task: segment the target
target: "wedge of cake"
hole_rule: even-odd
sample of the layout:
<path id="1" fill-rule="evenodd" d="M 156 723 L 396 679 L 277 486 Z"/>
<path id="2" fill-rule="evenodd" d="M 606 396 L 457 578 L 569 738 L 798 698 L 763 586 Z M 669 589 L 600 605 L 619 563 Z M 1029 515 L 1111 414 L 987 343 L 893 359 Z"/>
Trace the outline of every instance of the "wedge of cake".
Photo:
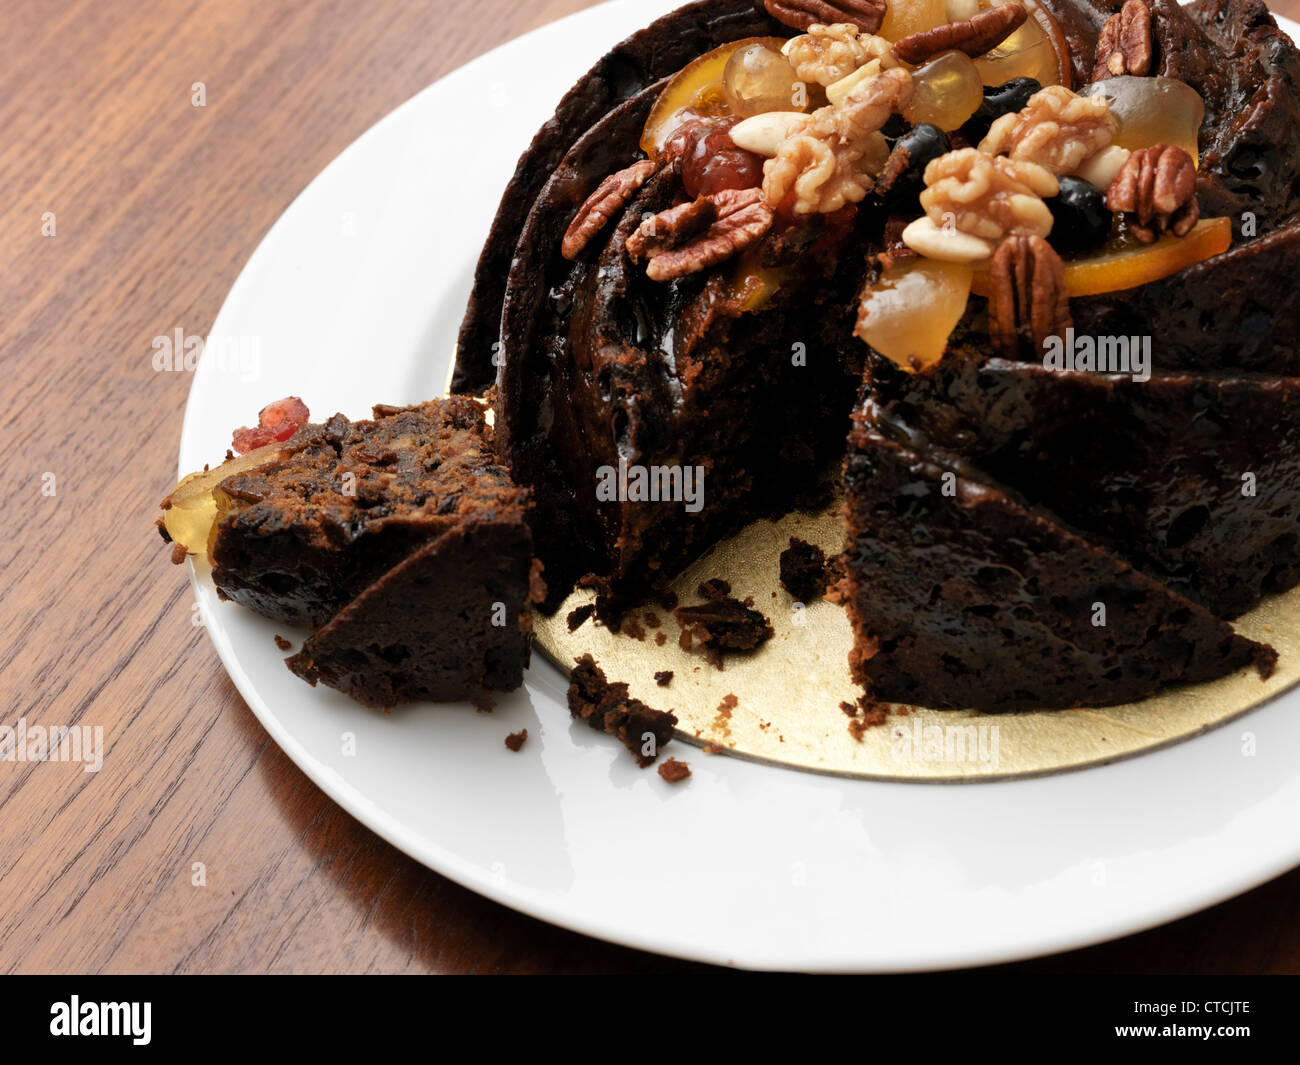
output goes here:
<path id="1" fill-rule="evenodd" d="M 846 461 L 846 576 L 839 587 L 857 637 L 850 663 L 854 678 L 879 699 L 943 709 L 971 708 L 990 712 L 1131 702 L 1173 684 L 1212 679 L 1253 664 L 1267 677 L 1277 659 L 1274 650 L 1237 636 L 1228 624 L 1080 536 L 997 481 L 940 453 L 917 434 L 889 424 L 868 396 L 858 413 Z"/>
<path id="2" fill-rule="evenodd" d="M 424 699 L 489 701 L 488 692 L 518 688 L 529 656 L 529 602 L 544 594 L 527 521 L 528 495 L 496 460 L 483 406 L 472 398 L 454 397 L 407 408 L 378 407 L 372 420 L 352 422 L 338 414 L 323 424 L 305 424 L 284 443 L 273 443 L 186 482 L 164 504 L 163 534 L 209 557 L 218 594 L 277 621 L 319 629 L 289 664 L 303 678 L 336 687 L 367 705 L 387 706 Z M 175 518 L 210 506 L 209 527 L 193 527 Z"/>

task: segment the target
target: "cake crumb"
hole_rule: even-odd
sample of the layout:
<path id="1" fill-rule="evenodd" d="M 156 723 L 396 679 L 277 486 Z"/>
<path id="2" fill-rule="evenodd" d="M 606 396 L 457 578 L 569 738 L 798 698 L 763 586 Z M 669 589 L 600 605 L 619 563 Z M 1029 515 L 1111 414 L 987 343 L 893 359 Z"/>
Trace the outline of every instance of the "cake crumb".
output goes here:
<path id="1" fill-rule="evenodd" d="M 525 728 L 517 732 L 509 734 L 504 741 L 505 746 L 512 752 L 517 752 L 521 749 L 528 737 L 528 730 Z"/>
<path id="2" fill-rule="evenodd" d="M 655 634 L 654 641 L 657 646 L 664 646 L 667 640 L 667 634 L 661 631 Z"/>
<path id="3" fill-rule="evenodd" d="M 723 669 L 722 655 L 726 652 L 755 650 L 775 634 L 769 621 L 762 613 L 732 598 L 717 598 L 699 606 L 677 608 L 673 615 L 683 630 L 679 642 L 683 650 L 692 651 L 695 644 L 701 645 L 705 655 L 716 668 Z"/>
<path id="4" fill-rule="evenodd" d="M 857 716 L 858 709 L 856 705 L 846 701 L 839 702 L 839 707 L 844 714 L 851 718 L 853 718 Z"/>
<path id="5" fill-rule="evenodd" d="M 595 604 L 585 604 L 574 609 L 567 615 L 566 622 L 568 631 L 573 632 L 589 619 L 595 612 Z"/>
<path id="6" fill-rule="evenodd" d="M 659 616 L 652 611 L 645 611 L 642 616 L 644 622 L 647 627 L 653 629 L 658 629 L 661 624 L 661 620 Z"/>
<path id="7" fill-rule="evenodd" d="M 670 741 L 678 719 L 670 712 L 659 711 L 630 696 L 627 683 L 609 681 L 592 656 L 587 654 L 576 660 L 575 668 L 570 672 L 570 684 L 567 696 L 570 714 L 587 722 L 591 728 L 614 736 L 622 742 L 643 769 L 657 760 L 659 750 Z"/>
<path id="8" fill-rule="evenodd" d="M 864 734 L 867 730 L 884 724 L 888 718 L 888 712 L 886 707 L 873 701 L 868 696 L 864 695 L 859 698 L 856 709 L 860 712 L 860 716 L 854 716 L 848 726 L 849 730 L 855 741 L 860 743 Z M 851 704 L 841 703 L 841 710 Z"/>
<path id="9" fill-rule="evenodd" d="M 731 585 L 726 580 L 719 578 L 712 578 L 701 583 L 697 588 L 697 592 L 701 598 L 710 601 L 726 598 L 731 592 Z"/>
<path id="10" fill-rule="evenodd" d="M 661 778 L 670 783 L 677 783 L 691 776 L 691 772 L 688 763 L 670 757 L 660 764 L 657 771 Z"/>
<path id="11" fill-rule="evenodd" d="M 722 753 L 725 748 L 717 743 L 711 741 L 704 744 L 703 751 L 709 755 L 714 755 Z"/>
<path id="12" fill-rule="evenodd" d="M 274 634 L 274 640 L 277 648 L 282 651 L 287 651 L 291 649 L 293 645 L 288 639 L 279 634 Z"/>
<path id="13" fill-rule="evenodd" d="M 780 582 L 796 601 L 809 603 L 825 595 L 828 581 L 828 574 L 826 556 L 821 548 L 795 537 L 790 537 L 789 546 L 780 555 Z"/>
<path id="14" fill-rule="evenodd" d="M 186 560 L 188 556 L 188 552 L 183 544 L 177 542 L 173 544 L 170 562 L 177 565 L 183 564 Z"/>
<path id="15" fill-rule="evenodd" d="M 625 617 L 622 623 L 622 631 L 633 638 L 642 641 L 646 638 L 646 629 L 633 617 Z"/>
<path id="16" fill-rule="evenodd" d="M 654 678 L 657 684 L 662 687 L 668 686 L 671 682 L 674 676 L 673 671 L 666 671 L 655 671 Z"/>

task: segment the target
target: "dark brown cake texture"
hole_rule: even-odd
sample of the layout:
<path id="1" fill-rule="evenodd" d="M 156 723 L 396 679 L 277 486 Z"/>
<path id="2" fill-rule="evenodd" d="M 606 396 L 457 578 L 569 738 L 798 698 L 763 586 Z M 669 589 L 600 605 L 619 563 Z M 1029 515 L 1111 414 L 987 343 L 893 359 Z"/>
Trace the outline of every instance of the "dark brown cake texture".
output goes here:
<path id="1" fill-rule="evenodd" d="M 869 398 L 860 410 L 846 462 L 848 575 L 842 587 L 857 640 L 850 662 L 854 678 L 878 698 L 944 709 L 1013 710 L 1127 703 L 1172 684 L 1208 680 L 1253 664 L 1267 677 L 1277 658 L 1272 649 L 1237 636 L 1229 625 L 1019 499 L 991 478 L 940 458 L 882 421 Z"/>

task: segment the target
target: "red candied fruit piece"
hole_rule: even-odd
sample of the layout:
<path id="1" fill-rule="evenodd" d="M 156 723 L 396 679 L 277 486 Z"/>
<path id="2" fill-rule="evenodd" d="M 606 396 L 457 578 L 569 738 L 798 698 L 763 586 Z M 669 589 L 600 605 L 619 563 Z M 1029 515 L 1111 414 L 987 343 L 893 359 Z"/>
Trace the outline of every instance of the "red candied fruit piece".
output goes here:
<path id="1" fill-rule="evenodd" d="M 273 443 L 287 441 L 309 419 L 309 410 L 300 398 L 291 396 L 271 403 L 260 411 L 258 427 L 253 428 L 243 427 L 233 431 L 232 448 L 239 454 L 245 454 L 260 447 Z"/>
<path id="2" fill-rule="evenodd" d="M 687 194 L 693 197 L 711 195 L 725 189 L 741 190 L 758 187 L 763 181 L 763 157 L 736 146 L 730 139 L 729 130 L 740 120 L 734 117 L 702 117 L 686 120 L 674 131 L 665 144 L 665 154 L 668 159 L 680 158 L 682 163 L 682 180 Z"/>

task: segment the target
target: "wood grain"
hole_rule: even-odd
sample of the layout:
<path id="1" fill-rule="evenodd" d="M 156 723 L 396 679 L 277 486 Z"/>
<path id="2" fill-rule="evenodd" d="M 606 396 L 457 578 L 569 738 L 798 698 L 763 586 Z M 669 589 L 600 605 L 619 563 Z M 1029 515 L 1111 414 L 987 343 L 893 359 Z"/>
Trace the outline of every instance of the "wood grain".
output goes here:
<path id="1" fill-rule="evenodd" d="M 272 744 L 228 681 L 203 631 L 193 625 L 189 587 L 152 531 L 153 506 L 170 485 L 189 377 L 151 370 L 151 339 L 177 328 L 205 336 L 232 281 L 271 224 L 319 169 L 373 122 L 442 74 L 500 42 L 585 5 L 584 0 L 295 0 L 5 0 L 0 6 L 0 108 L 0 361 L 4 380 L 0 437 L 0 724 L 20 718 L 103 726 L 107 755 L 98 775 L 69 764 L 0 764 L 0 972 L 589 972 L 684 971 L 692 966 L 588 940 L 507 911 L 420 867 L 368 832 L 326 798 Z M 1300 970 L 1300 871 L 1204 914 L 1117 943 L 1026 964 L 1033 971 L 1278 972 Z M 206 107 L 190 105 L 194 82 L 205 83 Z M 191 886 L 194 862 L 205 863 L 207 886 Z"/>

